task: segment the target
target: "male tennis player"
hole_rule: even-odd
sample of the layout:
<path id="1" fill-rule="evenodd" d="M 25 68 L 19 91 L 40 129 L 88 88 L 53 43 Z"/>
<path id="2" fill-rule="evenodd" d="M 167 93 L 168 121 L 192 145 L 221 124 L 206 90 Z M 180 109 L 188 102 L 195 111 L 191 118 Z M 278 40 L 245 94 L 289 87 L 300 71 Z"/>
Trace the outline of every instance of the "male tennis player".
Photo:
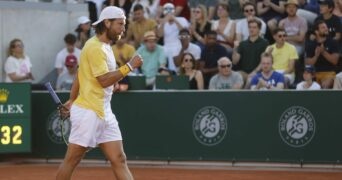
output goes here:
<path id="1" fill-rule="evenodd" d="M 71 130 L 67 152 L 65 158 L 58 171 L 56 180 L 67 180 L 71 179 L 73 171 L 85 154 L 88 148 L 92 148 L 99 146 L 107 158 L 111 163 L 111 167 L 117 180 L 129 180 L 133 179 L 126 162 L 126 157 L 123 149 L 121 133 L 115 116 L 112 112 L 110 103 L 114 85 L 131 71 L 135 68 L 140 67 L 143 61 L 139 55 L 135 56 L 125 65 L 116 70 L 116 64 L 112 49 L 110 44 L 118 40 L 125 29 L 125 17 L 124 13 L 121 9 L 114 6 L 104 8 L 100 15 L 99 20 L 92 24 L 95 27 L 96 35 L 87 41 L 81 53 L 80 62 L 77 76 L 72 88 L 69 101 L 65 103 L 66 108 L 70 108 Z"/>

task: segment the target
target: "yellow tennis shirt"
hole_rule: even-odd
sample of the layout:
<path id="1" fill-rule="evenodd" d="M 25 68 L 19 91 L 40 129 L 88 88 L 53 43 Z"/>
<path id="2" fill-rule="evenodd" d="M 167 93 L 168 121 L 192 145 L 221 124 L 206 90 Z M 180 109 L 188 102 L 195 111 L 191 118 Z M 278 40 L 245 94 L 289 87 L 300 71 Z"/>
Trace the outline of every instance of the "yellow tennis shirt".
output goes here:
<path id="1" fill-rule="evenodd" d="M 112 116 L 112 112 L 110 103 L 112 95 L 113 89 L 113 85 L 106 88 L 102 87 L 96 78 L 97 77 L 103 75 L 116 69 L 116 65 L 115 58 L 113 54 L 112 47 L 108 44 L 99 41 L 99 39 L 95 36 L 88 40 L 82 50 L 80 60 L 78 72 L 78 77 L 80 86 L 79 90 L 79 94 L 77 98 L 74 103 L 79 106 L 88 109 L 93 110 L 100 118 L 105 120 Z"/>

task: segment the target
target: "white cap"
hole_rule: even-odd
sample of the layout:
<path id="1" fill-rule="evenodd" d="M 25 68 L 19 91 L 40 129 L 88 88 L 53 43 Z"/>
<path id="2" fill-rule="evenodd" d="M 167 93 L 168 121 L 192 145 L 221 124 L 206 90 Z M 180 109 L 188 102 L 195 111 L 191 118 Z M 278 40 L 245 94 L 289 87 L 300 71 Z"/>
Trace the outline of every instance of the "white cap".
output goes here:
<path id="1" fill-rule="evenodd" d="M 78 24 L 84 24 L 90 22 L 90 19 L 89 18 L 85 16 L 82 16 L 78 18 Z"/>
<path id="2" fill-rule="evenodd" d="M 116 19 L 121 18 L 126 19 L 126 17 L 124 11 L 120 8 L 113 6 L 109 6 L 105 8 L 104 8 L 100 14 L 99 19 L 91 25 L 93 25 L 94 26 L 106 19 Z"/>

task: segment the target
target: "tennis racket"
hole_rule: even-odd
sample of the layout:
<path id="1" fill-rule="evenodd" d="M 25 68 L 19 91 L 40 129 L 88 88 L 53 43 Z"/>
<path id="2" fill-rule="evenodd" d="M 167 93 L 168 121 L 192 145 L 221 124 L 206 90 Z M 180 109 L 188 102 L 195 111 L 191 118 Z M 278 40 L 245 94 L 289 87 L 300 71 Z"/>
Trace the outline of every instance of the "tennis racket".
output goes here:
<path id="1" fill-rule="evenodd" d="M 68 140 L 67 142 L 65 127 L 64 125 L 65 121 L 69 119 L 69 114 L 66 116 L 62 116 L 62 112 L 61 112 L 63 109 L 68 110 L 61 102 L 59 98 L 56 93 L 52 87 L 50 82 L 46 82 L 48 83 L 45 83 L 45 87 L 46 87 L 50 95 L 54 101 L 57 106 L 57 110 L 59 111 L 59 124 L 60 128 L 61 136 L 66 145 L 68 145 Z"/>

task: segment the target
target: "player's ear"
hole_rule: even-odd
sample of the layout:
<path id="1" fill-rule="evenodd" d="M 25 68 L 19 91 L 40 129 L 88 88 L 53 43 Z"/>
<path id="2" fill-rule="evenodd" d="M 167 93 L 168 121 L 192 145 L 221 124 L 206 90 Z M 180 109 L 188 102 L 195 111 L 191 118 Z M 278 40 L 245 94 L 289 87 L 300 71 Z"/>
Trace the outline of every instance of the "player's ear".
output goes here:
<path id="1" fill-rule="evenodd" d="M 104 23 L 105 26 L 108 30 L 110 28 L 111 22 L 110 20 L 106 19 L 105 18 Z"/>

